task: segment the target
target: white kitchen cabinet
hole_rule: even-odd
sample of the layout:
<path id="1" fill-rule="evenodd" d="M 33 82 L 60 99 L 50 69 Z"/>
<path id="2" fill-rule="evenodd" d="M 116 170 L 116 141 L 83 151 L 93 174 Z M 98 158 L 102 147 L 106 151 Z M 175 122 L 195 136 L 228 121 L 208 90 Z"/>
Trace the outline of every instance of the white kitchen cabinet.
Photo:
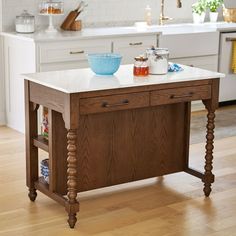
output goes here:
<path id="1" fill-rule="evenodd" d="M 191 65 L 204 69 L 213 70 L 217 71 L 218 65 L 219 38 L 219 32 L 207 32 L 205 33 L 197 33 L 199 34 L 193 33 L 187 34 L 165 35 L 161 35 L 159 39 L 159 46 L 164 48 L 168 48 L 170 52 L 170 56 L 169 57 L 171 61 L 182 64 Z"/>
<path id="2" fill-rule="evenodd" d="M 24 80 L 22 74 L 56 70 L 60 70 L 82 68 L 88 66 L 86 56 L 87 53 L 94 52 L 111 52 L 111 41 L 103 41 L 96 40 L 64 42 L 63 41 L 57 42 L 39 43 L 32 41 L 11 37 L 3 37 L 4 45 L 4 60 L 5 94 L 6 99 L 5 103 L 6 109 L 6 122 L 8 126 L 21 132 L 24 132 L 25 128 L 24 107 Z M 84 53 L 77 53 L 81 51 Z"/>
<path id="3" fill-rule="evenodd" d="M 38 61 L 40 66 L 39 71 L 63 70 L 68 69 L 83 68 L 88 67 L 87 56 L 88 53 L 102 53 L 111 52 L 111 45 L 112 47 L 111 39 L 94 39 L 90 40 L 82 40 L 70 41 L 54 42 L 38 43 Z"/>
<path id="4" fill-rule="evenodd" d="M 87 60 L 86 55 L 86 54 L 91 53 L 110 52 L 111 50 L 111 41 L 109 40 L 78 40 L 80 41 L 64 42 L 60 42 L 40 43 L 39 46 L 39 63 L 49 63 L 73 61 L 83 61 Z"/>
<path id="5" fill-rule="evenodd" d="M 4 72 L 4 67 L 3 63 L 4 61 L 3 54 L 3 50 L 4 50 L 2 37 L 0 37 L 0 126 L 5 124 L 6 120 L 5 122 L 6 115 L 5 108 L 5 89 Z"/>
<path id="6" fill-rule="evenodd" d="M 27 73 L 32 73 L 36 72 L 35 48 L 35 44 L 32 42 L 21 40 L 15 38 L 5 37 L 3 41 L 4 47 L 4 64 L 5 86 L 6 110 L 6 121 L 8 126 L 21 132 L 24 132 L 24 126 L 25 122 L 24 113 L 24 82 L 23 78 L 20 74 Z"/>
<path id="7" fill-rule="evenodd" d="M 70 40 L 61 40 L 39 41 L 39 42 L 22 37 L 3 36 L 4 46 L 4 59 L 6 104 L 6 124 L 10 127 L 24 133 L 24 81 L 21 74 L 39 72 L 54 71 L 89 67 L 88 64 L 86 55 L 89 53 L 105 53 L 115 51 L 121 53 L 123 58 L 123 64 L 133 63 L 134 57 L 144 52 L 147 47 L 149 47 L 157 42 L 157 34 L 156 34 L 146 36 L 146 35 L 111 37 Z"/>
<path id="8" fill-rule="evenodd" d="M 204 69 L 213 71 L 217 71 L 218 69 L 218 55 L 212 55 L 210 56 L 193 57 L 185 58 L 177 58 L 171 59 L 172 62 L 185 65 L 196 67 Z"/>
<path id="9" fill-rule="evenodd" d="M 123 58 L 122 59 L 122 64 L 130 64 L 134 63 L 134 59 L 135 57 L 145 53 L 146 49 L 151 47 L 152 46 L 158 47 L 157 46 L 158 35 L 146 35 L 144 36 L 131 36 L 121 37 L 113 40 L 113 52 L 121 54 Z"/>

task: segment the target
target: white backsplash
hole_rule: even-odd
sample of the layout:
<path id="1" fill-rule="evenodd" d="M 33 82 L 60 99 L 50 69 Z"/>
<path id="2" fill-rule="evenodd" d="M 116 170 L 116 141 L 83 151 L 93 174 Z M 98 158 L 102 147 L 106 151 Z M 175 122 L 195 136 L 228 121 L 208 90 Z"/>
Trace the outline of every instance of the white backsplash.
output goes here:
<path id="1" fill-rule="evenodd" d="M 89 27 L 107 26 L 126 25 L 130 25 L 137 21 L 144 21 L 144 14 L 146 5 L 150 5 L 152 9 L 152 17 L 153 23 L 157 23 L 160 10 L 160 0 L 86 0 L 89 6 L 88 7 L 81 17 L 83 21 L 84 26 Z M 41 0 L 2 0 L 3 18 L 2 22 L 3 26 L 3 30 L 12 29 L 14 28 L 14 24 L 15 16 L 20 14 L 25 9 L 36 16 L 36 23 L 39 27 L 47 24 L 47 17 L 42 16 L 38 16 L 38 5 Z M 197 0 L 182 0 L 183 8 L 179 9 L 176 8 L 176 0 L 165 0 L 166 8 L 166 15 L 174 18 L 173 22 L 191 22 L 192 18 L 191 9 L 191 5 Z M 79 0 L 64 0 L 65 10 L 65 14 L 76 7 L 78 4 Z M 56 24 L 60 24 L 65 16 L 56 16 L 54 19 Z M 225 0 L 226 5 L 230 6 L 230 5 L 234 4 L 236 8 L 235 0 Z"/>

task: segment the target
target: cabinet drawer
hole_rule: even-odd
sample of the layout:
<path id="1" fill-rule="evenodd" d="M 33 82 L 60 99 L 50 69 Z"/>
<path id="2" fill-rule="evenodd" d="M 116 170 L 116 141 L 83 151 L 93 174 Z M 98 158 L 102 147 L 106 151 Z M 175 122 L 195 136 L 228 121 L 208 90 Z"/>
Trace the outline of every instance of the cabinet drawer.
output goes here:
<path id="1" fill-rule="evenodd" d="M 80 100 L 80 114 L 86 114 L 97 113 L 113 111 L 130 109 L 135 108 L 140 108 L 149 106 L 149 94 L 148 92 L 145 92 L 141 93 L 136 93 L 128 94 L 116 95 L 100 97 L 89 98 L 85 98 Z"/>
<path id="2" fill-rule="evenodd" d="M 111 52 L 111 41 L 109 40 L 80 40 L 76 41 L 70 41 L 56 42 L 50 43 L 52 42 L 41 44 L 39 47 L 39 62 L 42 63 L 66 62 L 69 61 L 87 61 L 86 54 L 91 53 L 104 53 Z"/>
<path id="3" fill-rule="evenodd" d="M 158 105 L 175 103 L 182 102 L 194 101 L 195 100 L 210 99 L 211 97 L 211 88 L 210 84 L 205 86 L 201 86 L 189 87 L 173 89 L 162 90 L 156 91 L 151 92 L 151 105 L 153 106 Z"/>
<path id="4" fill-rule="evenodd" d="M 153 34 L 155 35 L 150 35 L 132 36 L 113 39 L 113 50 L 115 53 L 119 53 L 123 56 L 121 64 L 132 64 L 134 61 L 134 57 L 135 57 L 141 54 L 144 54 L 147 48 L 149 48 L 152 46 L 157 46 L 157 35 Z"/>

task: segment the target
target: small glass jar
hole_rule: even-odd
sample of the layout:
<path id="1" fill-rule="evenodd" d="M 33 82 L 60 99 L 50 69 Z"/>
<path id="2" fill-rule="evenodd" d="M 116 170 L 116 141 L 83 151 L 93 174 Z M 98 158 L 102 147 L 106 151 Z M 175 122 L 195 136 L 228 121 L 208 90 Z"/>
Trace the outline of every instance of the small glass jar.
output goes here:
<path id="1" fill-rule="evenodd" d="M 150 68 L 150 74 L 158 75 L 167 74 L 168 72 L 168 66 L 169 50 L 165 48 L 156 48 L 152 47 L 152 48 L 146 50 L 146 54 L 148 59 L 148 63 Z"/>
<path id="2" fill-rule="evenodd" d="M 35 30 L 35 17 L 27 12 L 25 9 L 22 14 L 18 16 L 16 16 L 15 24 L 16 30 L 16 32 L 21 33 L 33 33 Z"/>
<path id="3" fill-rule="evenodd" d="M 137 57 L 135 57 L 135 60 L 133 72 L 134 76 L 136 76 L 145 77 L 149 75 L 149 69 L 148 62 L 148 58 L 141 56 Z"/>

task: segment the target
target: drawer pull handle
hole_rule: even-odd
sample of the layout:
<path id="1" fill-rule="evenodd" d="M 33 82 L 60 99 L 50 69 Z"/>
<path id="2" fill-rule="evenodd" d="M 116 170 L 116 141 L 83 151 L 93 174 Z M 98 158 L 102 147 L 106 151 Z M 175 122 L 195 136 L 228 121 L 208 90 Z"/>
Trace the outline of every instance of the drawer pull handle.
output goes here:
<path id="1" fill-rule="evenodd" d="M 110 108 L 115 107 L 127 105 L 129 104 L 129 100 L 126 99 L 124 100 L 120 103 L 109 104 L 108 102 L 104 102 L 102 103 L 102 107 L 106 108 Z"/>
<path id="2" fill-rule="evenodd" d="M 186 98 L 192 97 L 194 94 L 195 93 L 191 92 L 190 93 L 182 95 L 171 95 L 170 98 L 173 99 Z"/>
<path id="3" fill-rule="evenodd" d="M 73 51 L 75 52 L 71 51 L 70 54 L 74 55 L 75 54 L 83 54 L 84 53 L 83 49 L 82 51 Z"/>
<path id="4" fill-rule="evenodd" d="M 130 46 L 136 46 L 144 44 L 141 42 L 136 42 L 138 43 L 129 43 Z"/>

